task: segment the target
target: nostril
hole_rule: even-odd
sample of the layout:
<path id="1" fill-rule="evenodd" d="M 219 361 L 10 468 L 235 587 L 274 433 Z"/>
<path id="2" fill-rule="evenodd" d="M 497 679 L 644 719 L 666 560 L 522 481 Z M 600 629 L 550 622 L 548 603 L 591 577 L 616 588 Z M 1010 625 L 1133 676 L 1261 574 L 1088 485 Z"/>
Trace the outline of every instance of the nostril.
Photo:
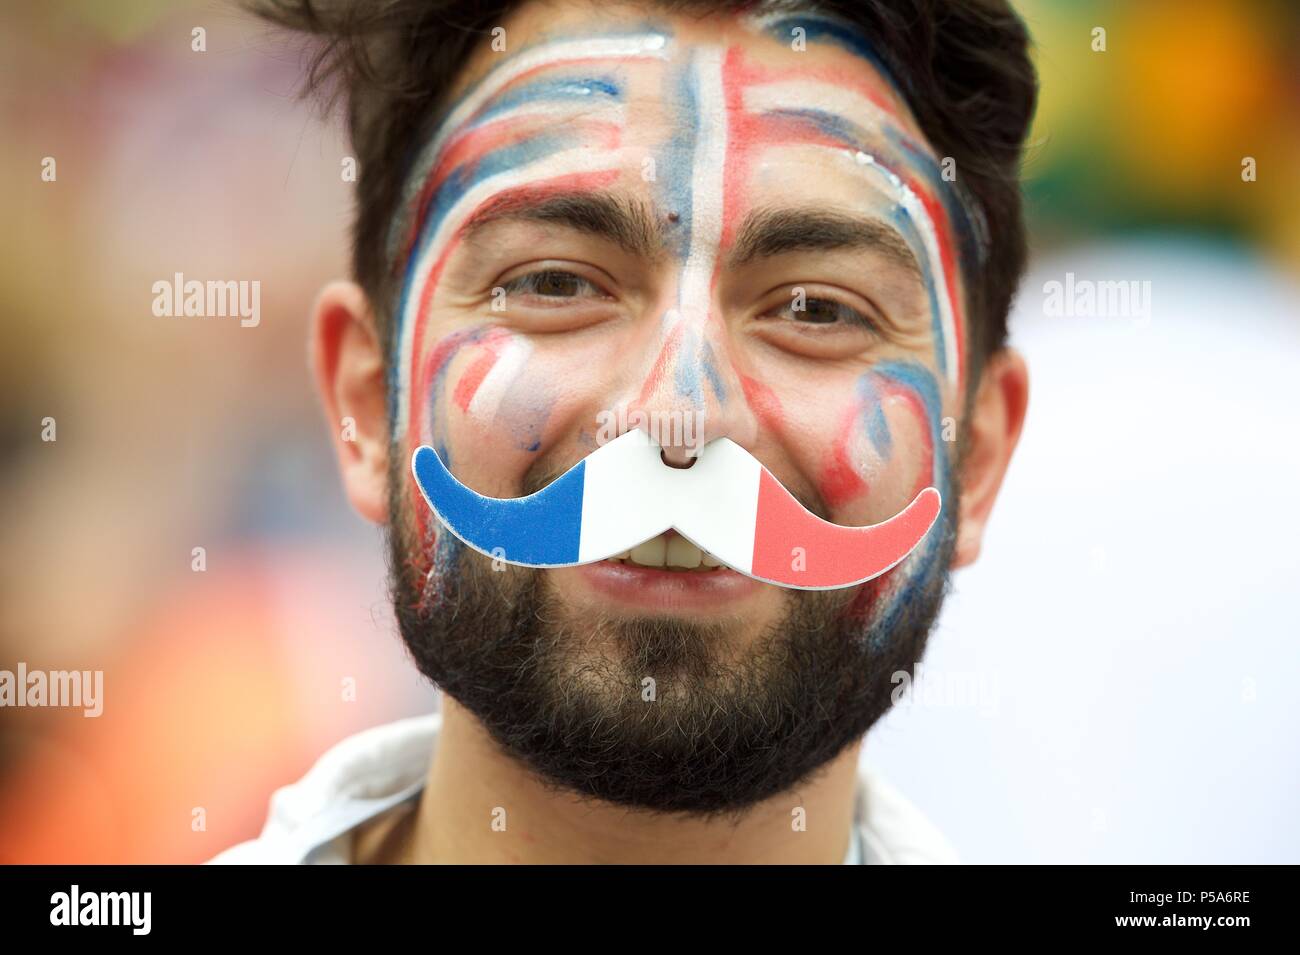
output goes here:
<path id="1" fill-rule="evenodd" d="M 696 456 L 687 451 L 683 450 L 678 452 L 683 458 L 679 460 L 670 458 L 666 449 L 661 450 L 661 461 L 668 466 L 677 469 L 689 469 L 694 465 L 697 459 Z"/>

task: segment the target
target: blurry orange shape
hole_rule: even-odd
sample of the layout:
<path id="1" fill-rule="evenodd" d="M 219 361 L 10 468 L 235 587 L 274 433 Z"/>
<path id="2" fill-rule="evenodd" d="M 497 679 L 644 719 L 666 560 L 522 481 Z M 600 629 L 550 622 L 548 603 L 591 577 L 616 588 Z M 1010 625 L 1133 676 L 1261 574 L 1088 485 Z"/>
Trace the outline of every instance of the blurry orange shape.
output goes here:
<path id="1" fill-rule="evenodd" d="M 1133 176 L 1132 188 L 1143 191 L 1144 197 L 1203 207 L 1222 201 L 1239 182 L 1240 158 L 1248 153 L 1257 131 L 1281 108 L 1285 90 L 1280 80 L 1280 49 L 1271 41 L 1267 7 L 1207 0 L 1152 0 L 1118 8 L 1108 33 L 1107 65 L 1115 71 L 1107 97 L 1114 110 L 1113 144 L 1125 169 Z"/>
<path id="2" fill-rule="evenodd" d="M 360 674 L 367 689 L 379 683 L 360 661 L 348 658 L 339 634 L 349 619 L 334 612 L 341 590 L 339 567 L 300 551 L 234 559 L 235 570 L 187 587 L 171 597 L 126 645 L 124 659 L 104 668 L 104 715 L 87 720 L 79 711 L 43 711 L 40 726 L 54 725 L 6 780 L 0 799 L 0 863 L 197 863 L 261 830 L 272 789 L 301 775 L 328 744 L 375 718 L 375 708 L 341 705 L 337 680 L 312 677 L 320 687 L 319 699 L 302 700 L 303 661 L 284 649 L 300 637 L 284 631 L 298 628 L 328 656 L 333 648 L 332 670 Z M 286 590 L 294 597 L 288 618 L 282 597 Z M 196 810 L 202 810 L 203 829 L 195 829 Z"/>

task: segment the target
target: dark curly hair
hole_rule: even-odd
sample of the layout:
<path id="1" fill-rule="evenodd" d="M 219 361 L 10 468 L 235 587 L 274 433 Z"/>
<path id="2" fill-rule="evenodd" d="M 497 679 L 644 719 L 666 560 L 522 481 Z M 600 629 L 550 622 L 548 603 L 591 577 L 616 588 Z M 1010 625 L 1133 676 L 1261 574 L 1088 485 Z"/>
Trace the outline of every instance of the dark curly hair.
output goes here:
<path id="1" fill-rule="evenodd" d="M 935 152 L 955 160 L 965 191 L 977 209 L 988 241 L 987 254 L 967 270 L 970 359 L 968 385 L 974 387 L 985 359 L 1005 344 L 1007 313 L 1025 265 L 1026 245 L 1019 180 L 1020 155 L 1037 100 L 1037 77 L 1028 55 L 1029 39 L 1023 24 L 1005 0 L 798 0 L 765 8 L 832 15 L 848 22 L 871 40 L 874 51 L 895 80 Z M 307 34 L 312 56 L 304 93 L 319 95 L 327 110 L 342 102 L 360 169 L 352 249 L 352 273 L 371 299 L 385 346 L 391 345 L 391 306 L 403 263 L 388 262 L 388 229 L 400 212 L 408 162 L 441 118 L 454 82 L 471 51 L 524 0 L 244 0 L 266 21 Z M 756 0 L 641 0 L 647 6 L 673 13 L 747 12 Z"/>

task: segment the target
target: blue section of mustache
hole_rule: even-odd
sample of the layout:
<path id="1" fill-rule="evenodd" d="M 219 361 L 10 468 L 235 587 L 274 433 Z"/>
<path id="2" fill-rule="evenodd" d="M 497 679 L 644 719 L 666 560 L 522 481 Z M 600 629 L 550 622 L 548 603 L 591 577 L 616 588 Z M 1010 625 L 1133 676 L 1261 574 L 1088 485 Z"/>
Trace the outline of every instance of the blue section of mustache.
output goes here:
<path id="1" fill-rule="evenodd" d="M 569 565 L 578 562 L 581 531 L 585 462 L 580 462 L 546 487 L 527 497 L 504 499 L 484 497 L 456 480 L 433 449 L 427 446 L 417 449 L 412 462 L 417 483 L 440 519 L 459 537 L 471 546 L 490 556 L 499 556 L 511 562 L 533 566 Z"/>

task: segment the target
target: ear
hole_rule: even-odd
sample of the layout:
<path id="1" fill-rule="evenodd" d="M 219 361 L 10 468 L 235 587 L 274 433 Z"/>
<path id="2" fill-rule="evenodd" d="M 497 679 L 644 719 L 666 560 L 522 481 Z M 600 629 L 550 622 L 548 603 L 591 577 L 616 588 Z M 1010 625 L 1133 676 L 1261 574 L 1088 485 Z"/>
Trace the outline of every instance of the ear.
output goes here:
<path id="1" fill-rule="evenodd" d="M 311 350 L 314 375 L 333 439 L 345 490 L 354 509 L 366 519 L 379 524 L 387 522 L 388 426 L 384 356 L 367 297 L 361 288 L 353 282 L 339 281 L 327 285 L 319 295 L 313 309 Z"/>
<path id="2" fill-rule="evenodd" d="M 965 454 L 961 466 L 960 524 L 952 566 L 958 568 L 971 564 L 979 557 L 984 530 L 1021 432 L 1028 402 L 1028 372 L 1023 358 L 1015 350 L 1003 349 L 990 358 L 985 367 L 968 417 Z"/>

